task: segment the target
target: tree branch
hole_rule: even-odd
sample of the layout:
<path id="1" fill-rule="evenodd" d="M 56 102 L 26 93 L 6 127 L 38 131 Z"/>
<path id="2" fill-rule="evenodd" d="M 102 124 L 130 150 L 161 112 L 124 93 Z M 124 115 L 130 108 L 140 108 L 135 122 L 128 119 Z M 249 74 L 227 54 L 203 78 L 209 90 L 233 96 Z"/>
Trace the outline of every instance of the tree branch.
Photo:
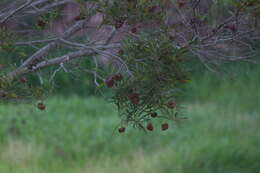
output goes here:
<path id="1" fill-rule="evenodd" d="M 0 21 L 0 24 L 2 24 L 6 22 L 7 20 L 20 11 L 27 7 L 31 4 L 33 0 L 27 0 L 27 2 L 16 9 L 10 12 L 10 14 L 5 17 L 5 18 Z"/>

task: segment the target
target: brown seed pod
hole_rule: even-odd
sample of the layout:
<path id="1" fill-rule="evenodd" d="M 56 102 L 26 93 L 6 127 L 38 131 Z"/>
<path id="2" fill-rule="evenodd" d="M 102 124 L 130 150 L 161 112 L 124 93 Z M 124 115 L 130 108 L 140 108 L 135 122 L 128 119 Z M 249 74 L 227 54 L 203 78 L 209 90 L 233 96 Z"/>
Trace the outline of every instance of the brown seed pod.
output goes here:
<path id="1" fill-rule="evenodd" d="M 128 99 L 134 104 L 138 104 L 140 100 L 140 94 L 136 93 L 130 93 L 132 94 L 128 94 Z"/>
<path id="2" fill-rule="evenodd" d="M 121 48 L 118 52 L 119 55 L 123 55 L 124 53 L 124 52 Z"/>
<path id="3" fill-rule="evenodd" d="M 46 107 L 44 103 L 41 102 L 37 104 L 37 108 L 40 110 L 45 110 Z"/>
<path id="4" fill-rule="evenodd" d="M 170 41 L 171 40 L 175 40 L 175 37 L 173 36 L 169 36 Z"/>
<path id="5" fill-rule="evenodd" d="M 155 6 L 149 7 L 148 12 L 152 13 L 155 12 L 155 11 L 157 7 L 158 6 L 153 5 Z"/>
<path id="6" fill-rule="evenodd" d="M 81 15 L 79 15 L 73 18 L 75 19 L 73 20 L 77 21 L 85 19 L 85 17 Z"/>
<path id="7" fill-rule="evenodd" d="M 26 83 L 27 81 L 28 80 L 24 77 L 21 77 L 20 80 L 21 83 Z"/>
<path id="8" fill-rule="evenodd" d="M 154 118 L 158 116 L 159 115 L 155 112 L 153 112 L 150 114 L 152 118 Z"/>
<path id="9" fill-rule="evenodd" d="M 227 26 L 229 30 L 230 29 L 232 32 L 236 32 L 237 30 L 237 29 L 236 25 L 232 24 Z"/>
<path id="10" fill-rule="evenodd" d="M 125 22 L 121 20 L 117 20 L 119 21 L 116 21 L 115 26 L 116 29 L 118 29 L 122 27 L 124 23 Z"/>
<path id="11" fill-rule="evenodd" d="M 132 34 L 133 33 L 136 33 L 137 32 L 137 28 L 135 27 L 131 29 Z"/>
<path id="12" fill-rule="evenodd" d="M 215 28 L 213 28 L 212 31 L 214 33 L 216 33 L 218 30 Z"/>
<path id="13" fill-rule="evenodd" d="M 107 79 L 105 82 L 107 87 L 110 88 L 112 88 L 114 85 L 114 79 L 110 78 L 112 79 Z"/>
<path id="14" fill-rule="evenodd" d="M 187 83 L 191 81 L 188 79 L 180 79 L 182 80 L 177 80 L 181 83 Z"/>
<path id="15" fill-rule="evenodd" d="M 116 81 L 121 81 L 123 78 L 123 76 L 119 73 L 120 74 L 116 74 L 111 78 Z"/>
<path id="16" fill-rule="evenodd" d="M 44 28 L 46 26 L 46 22 L 44 20 L 40 19 L 37 21 L 37 25 L 42 28 Z"/>
<path id="17" fill-rule="evenodd" d="M 119 128 L 118 129 L 119 134 L 120 133 L 124 133 L 126 129 L 125 127 L 121 127 Z"/>
<path id="18" fill-rule="evenodd" d="M 22 99 L 22 97 L 20 96 L 16 96 L 16 99 Z"/>
<path id="19" fill-rule="evenodd" d="M 246 2 L 245 5 L 249 7 L 256 5 L 255 4 L 255 2 L 251 1 L 253 2 Z"/>
<path id="20" fill-rule="evenodd" d="M 185 6 L 186 4 L 186 2 L 184 1 L 179 1 L 178 3 L 178 7 L 181 8 Z"/>
<path id="21" fill-rule="evenodd" d="M 164 131 L 168 129 L 169 127 L 168 123 L 165 123 L 161 125 L 161 130 Z"/>
<path id="22" fill-rule="evenodd" d="M 152 124 L 153 123 L 148 123 L 146 127 L 148 129 L 146 130 L 153 131 L 154 129 L 154 128 Z"/>
<path id="23" fill-rule="evenodd" d="M 167 103 L 167 107 L 171 109 L 175 108 L 177 104 L 176 103 L 175 101 L 171 101 Z"/>
<path id="24" fill-rule="evenodd" d="M 81 19 L 81 17 L 79 16 L 77 16 L 73 19 L 76 21 L 82 20 Z"/>

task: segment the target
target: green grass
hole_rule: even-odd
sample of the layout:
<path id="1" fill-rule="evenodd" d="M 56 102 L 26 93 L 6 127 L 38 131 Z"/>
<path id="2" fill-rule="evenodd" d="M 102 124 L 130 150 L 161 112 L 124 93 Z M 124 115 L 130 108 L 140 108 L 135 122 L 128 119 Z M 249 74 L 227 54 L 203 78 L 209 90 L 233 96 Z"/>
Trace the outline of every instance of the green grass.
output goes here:
<path id="1" fill-rule="evenodd" d="M 15 104 L 0 105 L 0 173 L 122 173 L 147 173 L 209 173 L 213 172 L 236 173 L 255 173 L 260 172 L 260 90 L 260 68 L 244 65 L 243 67 L 231 67 L 227 69 L 234 74 L 221 78 L 209 72 L 198 74 L 188 86 L 189 91 L 184 96 L 183 103 L 186 107 L 184 114 L 190 118 L 181 123 L 179 128 L 175 124 L 171 124 L 170 129 L 165 132 L 159 130 L 158 123 L 154 132 L 145 133 L 135 129 L 128 128 L 126 134 L 119 134 L 114 130 L 120 123 L 114 106 L 99 98 L 90 97 L 82 98 L 77 96 L 65 97 L 56 97 L 46 100 L 47 111 L 39 111 L 33 104 Z"/>

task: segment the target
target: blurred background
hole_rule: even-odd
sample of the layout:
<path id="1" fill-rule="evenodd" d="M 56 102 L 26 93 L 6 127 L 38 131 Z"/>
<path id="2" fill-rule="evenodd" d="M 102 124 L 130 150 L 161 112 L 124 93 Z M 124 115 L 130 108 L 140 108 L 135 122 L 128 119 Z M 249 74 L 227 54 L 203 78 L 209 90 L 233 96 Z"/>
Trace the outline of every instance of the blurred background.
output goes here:
<path id="1" fill-rule="evenodd" d="M 142 173 L 146 172 L 163 173 L 174 172 L 178 173 L 211 172 L 243 173 L 260 171 L 260 152 L 259 148 L 260 142 L 260 90 L 260 66 L 238 63 L 224 64 L 222 74 L 215 74 L 206 70 L 198 64 L 191 82 L 184 89 L 183 95 L 179 99 L 184 108 L 182 114 L 189 118 L 177 123 L 172 123 L 167 131 L 160 131 L 160 124 L 155 124 L 155 131 L 146 133 L 132 128 L 127 128 L 125 134 L 118 134 L 117 127 L 121 124 L 115 106 L 107 101 L 105 97 L 97 92 L 90 76 L 79 75 L 80 80 L 75 80 L 72 76 L 63 73 L 57 74 L 56 81 L 57 90 L 45 100 L 46 110 L 42 112 L 36 108 L 37 101 L 30 103 L 22 103 L 16 104 L 12 103 L 0 105 L 0 172 L 13 173 L 88 173 L 105 172 L 109 173 L 130 172 Z M 108 91 L 102 90 L 105 95 Z"/>

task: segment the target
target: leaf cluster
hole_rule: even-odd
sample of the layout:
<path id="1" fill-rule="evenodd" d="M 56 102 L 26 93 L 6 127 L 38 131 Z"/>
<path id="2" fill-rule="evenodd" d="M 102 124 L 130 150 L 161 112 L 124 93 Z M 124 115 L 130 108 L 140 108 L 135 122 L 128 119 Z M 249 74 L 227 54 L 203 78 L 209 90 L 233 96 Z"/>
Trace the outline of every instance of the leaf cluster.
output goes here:
<path id="1" fill-rule="evenodd" d="M 143 127 L 143 123 L 151 120 L 151 116 L 154 112 L 160 114 L 159 117 L 172 120 L 178 111 L 178 109 L 176 97 L 180 90 L 183 84 L 189 81 L 189 74 L 183 63 L 183 58 L 186 52 L 185 48 L 179 48 L 172 40 L 168 38 L 166 34 L 158 33 L 140 34 L 138 38 L 129 38 L 124 41 L 123 46 L 123 55 L 120 56 L 125 60 L 130 72 L 124 76 L 124 79 L 116 84 L 114 88 L 114 93 L 113 102 L 117 105 L 121 118 L 122 116 L 123 123 L 132 124 L 136 127 Z"/>

